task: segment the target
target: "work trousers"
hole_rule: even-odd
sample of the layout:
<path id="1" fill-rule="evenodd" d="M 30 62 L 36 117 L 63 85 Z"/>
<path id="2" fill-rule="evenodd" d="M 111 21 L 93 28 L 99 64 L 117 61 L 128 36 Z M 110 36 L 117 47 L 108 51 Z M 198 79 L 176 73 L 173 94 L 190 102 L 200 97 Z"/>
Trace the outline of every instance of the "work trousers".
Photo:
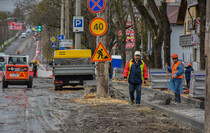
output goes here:
<path id="1" fill-rule="evenodd" d="M 180 94 L 176 94 L 175 92 L 175 102 L 180 103 L 181 103 L 181 99 Z"/>
<path id="2" fill-rule="evenodd" d="M 190 79 L 186 79 L 187 87 L 187 89 L 190 89 Z"/>
<path id="3" fill-rule="evenodd" d="M 135 97 L 134 94 L 136 90 L 136 104 L 140 104 L 141 102 L 141 84 L 129 84 L 129 90 L 130 98 L 131 102 L 134 102 Z"/>

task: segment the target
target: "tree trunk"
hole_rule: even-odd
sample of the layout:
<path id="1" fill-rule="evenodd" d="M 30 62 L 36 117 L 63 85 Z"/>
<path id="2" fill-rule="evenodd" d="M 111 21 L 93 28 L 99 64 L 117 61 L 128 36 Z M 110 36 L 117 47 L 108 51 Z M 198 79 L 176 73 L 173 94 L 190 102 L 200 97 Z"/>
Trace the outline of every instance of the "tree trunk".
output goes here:
<path id="1" fill-rule="evenodd" d="M 126 48 L 126 24 L 128 16 L 126 10 L 127 9 L 123 9 L 124 5 L 123 6 L 124 2 L 122 1 L 120 1 L 116 0 L 114 3 L 116 14 L 118 21 L 117 19 L 118 23 L 117 21 L 118 24 L 116 25 L 120 28 L 121 32 L 121 36 L 119 36 L 118 45 L 119 51 L 120 49 L 120 54 L 122 58 L 122 64 L 121 68 L 124 68 L 125 67 L 126 59 L 126 52 L 125 54 L 126 50 L 125 52 Z"/>
<path id="2" fill-rule="evenodd" d="M 141 31 L 142 37 L 141 38 L 143 46 L 143 48 L 142 57 L 145 63 L 149 66 L 150 66 L 149 63 L 150 63 L 149 60 L 148 43 L 148 34 L 147 27 L 144 21 L 141 20 L 140 22 L 141 24 Z"/>
<path id="3" fill-rule="evenodd" d="M 198 4 L 200 12 L 200 68 L 201 70 L 205 70 L 205 56 L 204 54 L 205 46 L 204 42 L 205 44 L 205 33 L 206 17 L 206 0 L 197 0 L 198 2 Z"/>
<path id="4" fill-rule="evenodd" d="M 154 52 L 153 50 L 154 54 L 153 53 L 154 57 L 154 64 L 155 66 L 153 67 L 158 68 L 162 68 L 162 55 L 161 57 L 162 53 L 161 55 L 162 51 L 161 53 L 162 49 L 163 39 L 164 30 L 163 32 L 163 27 L 161 26 L 159 30 L 158 37 L 154 40 L 153 41 L 153 46 Z"/>
<path id="5" fill-rule="evenodd" d="M 108 71 L 108 62 L 98 62 L 97 69 L 98 76 L 97 77 L 97 90 L 96 94 L 97 98 L 106 97 L 108 97 L 109 94 L 108 93 L 109 88 L 108 87 L 108 79 L 109 81 L 108 74 L 109 76 Z M 106 34 L 100 37 L 99 42 L 101 42 L 107 50 L 107 45 L 108 45 L 107 41 L 107 37 L 106 35 L 108 32 Z M 107 7 L 104 9 L 106 10 L 101 13 L 101 18 L 103 18 L 106 22 L 108 18 L 108 9 Z M 106 0 L 106 5 L 109 5 L 109 0 Z"/>
<path id="6" fill-rule="evenodd" d="M 205 48 L 206 64 L 206 82 L 205 99 L 205 112 L 204 129 L 204 133 L 210 133 L 210 110 L 209 112 L 210 108 L 210 81 L 209 83 L 210 79 L 210 51 L 209 53 L 210 47 L 210 1 L 208 0 L 207 0 L 206 9 L 206 25 L 205 42 Z"/>
<path id="7" fill-rule="evenodd" d="M 136 20 L 134 12 L 133 13 L 133 8 L 131 0 L 129 0 L 129 10 L 131 18 L 132 24 L 132 28 L 134 31 L 134 45 L 133 52 L 137 50 L 141 51 L 140 50 L 140 43 L 139 42 L 141 37 L 139 36 L 138 31 Z"/>
<path id="8" fill-rule="evenodd" d="M 171 33 L 172 31 L 169 20 L 168 21 L 167 8 L 167 4 L 166 2 L 162 2 L 162 5 L 160 11 L 161 9 L 161 14 L 163 19 L 164 25 L 164 66 L 167 62 L 168 65 L 170 65 L 170 49 Z"/>

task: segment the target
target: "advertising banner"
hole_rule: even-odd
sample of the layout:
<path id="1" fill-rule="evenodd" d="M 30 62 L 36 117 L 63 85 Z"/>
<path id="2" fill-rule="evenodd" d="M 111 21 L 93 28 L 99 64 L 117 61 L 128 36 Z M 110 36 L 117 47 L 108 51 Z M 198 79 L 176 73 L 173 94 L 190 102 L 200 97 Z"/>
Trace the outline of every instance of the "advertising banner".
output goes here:
<path id="1" fill-rule="evenodd" d="M 23 30 L 24 24 L 25 23 L 13 22 L 8 22 L 8 29 L 11 30 Z"/>

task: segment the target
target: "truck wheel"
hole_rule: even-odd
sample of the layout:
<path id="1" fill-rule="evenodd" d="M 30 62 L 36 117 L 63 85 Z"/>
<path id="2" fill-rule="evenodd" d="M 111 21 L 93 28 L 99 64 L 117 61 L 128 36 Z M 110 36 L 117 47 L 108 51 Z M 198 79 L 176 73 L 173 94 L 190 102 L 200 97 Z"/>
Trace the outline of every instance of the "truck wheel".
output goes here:
<path id="1" fill-rule="evenodd" d="M 59 91 L 62 91 L 63 87 L 64 86 L 60 86 L 59 89 Z"/>
<path id="2" fill-rule="evenodd" d="M 59 90 L 57 85 L 56 87 L 55 85 L 55 91 L 58 91 Z"/>
<path id="3" fill-rule="evenodd" d="M 8 84 L 5 80 L 5 76 L 3 76 L 2 88 L 8 88 Z"/>
<path id="4" fill-rule="evenodd" d="M 29 81 L 27 85 L 27 88 L 32 88 L 33 84 L 33 80 L 32 76 L 29 76 Z"/>

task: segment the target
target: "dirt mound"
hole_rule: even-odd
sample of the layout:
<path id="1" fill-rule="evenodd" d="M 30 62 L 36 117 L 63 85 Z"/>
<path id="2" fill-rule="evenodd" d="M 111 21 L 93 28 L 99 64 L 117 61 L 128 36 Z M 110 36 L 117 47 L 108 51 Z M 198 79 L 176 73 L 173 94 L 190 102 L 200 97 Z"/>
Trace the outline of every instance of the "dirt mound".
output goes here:
<path id="1" fill-rule="evenodd" d="M 69 100 L 76 102 L 74 103 L 89 104 L 95 105 L 108 104 L 129 104 L 129 102 L 123 100 L 115 99 L 109 97 L 105 98 L 99 98 L 101 99 L 96 98 L 96 94 L 94 93 L 89 93 L 91 94 L 86 94 L 82 97 L 84 98 L 73 98 Z"/>

